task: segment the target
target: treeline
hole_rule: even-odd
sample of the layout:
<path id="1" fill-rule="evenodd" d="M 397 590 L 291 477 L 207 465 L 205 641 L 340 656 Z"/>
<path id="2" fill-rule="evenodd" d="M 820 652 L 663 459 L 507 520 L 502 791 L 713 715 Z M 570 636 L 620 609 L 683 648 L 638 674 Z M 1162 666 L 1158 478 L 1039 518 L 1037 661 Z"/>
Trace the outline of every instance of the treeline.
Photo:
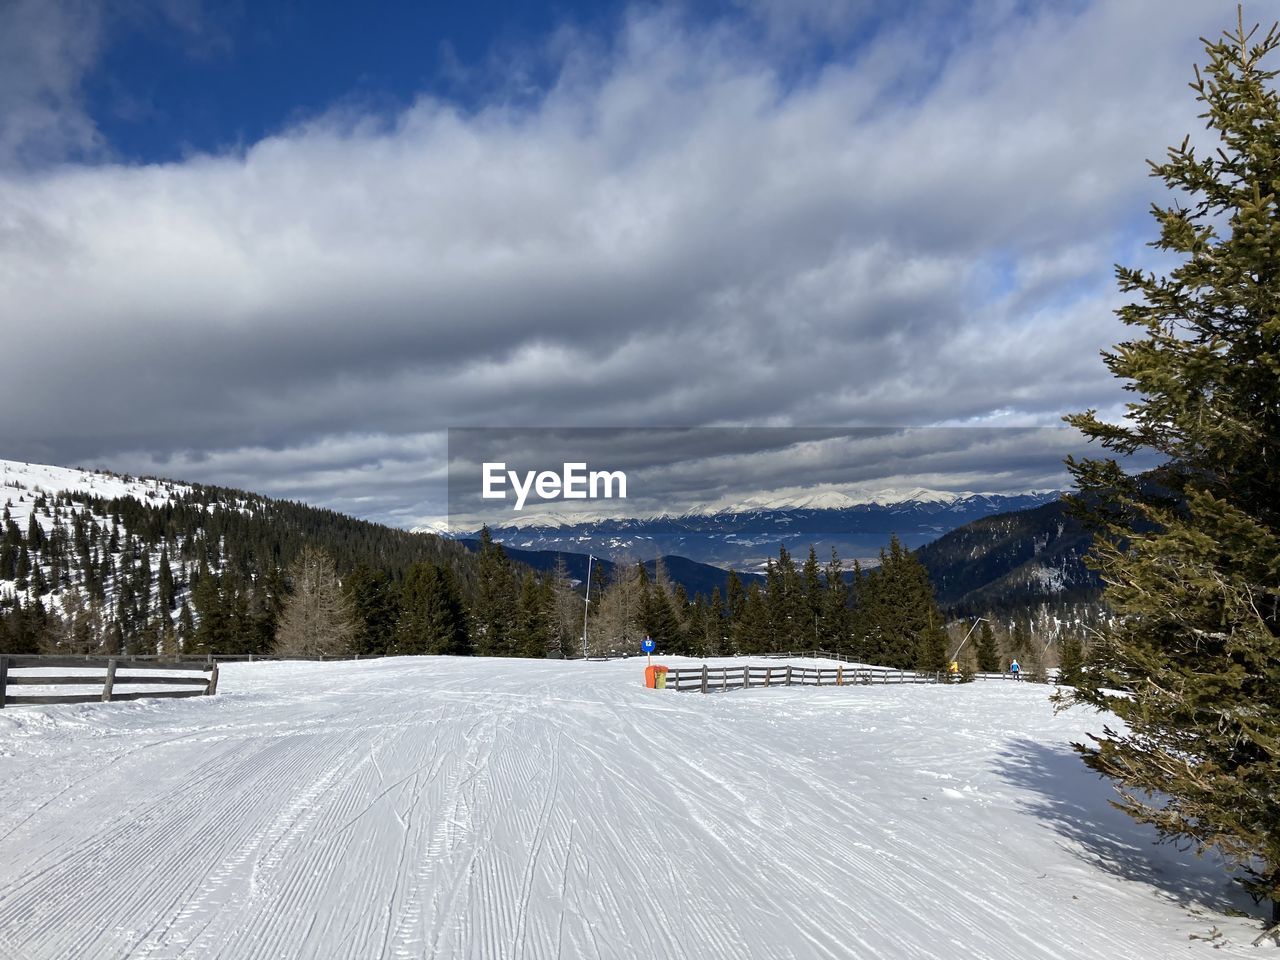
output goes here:
<path id="1" fill-rule="evenodd" d="M 651 578 L 642 564 L 619 565 L 593 604 L 588 633 L 595 653 L 634 652 L 645 634 L 655 639 L 659 653 L 701 656 L 765 654 L 819 648 L 876 664 L 933 671 L 945 670 L 951 642 L 926 571 L 913 554 L 893 538 L 873 568 L 865 570 L 855 561 L 851 578 L 845 576 L 846 566 L 834 552 L 821 563 L 812 547 L 806 559 L 798 564 L 784 546 L 767 564 L 763 584 L 755 580 L 747 587 L 731 572 L 726 590 L 689 598 L 666 578 L 660 564 Z"/>
<path id="2" fill-rule="evenodd" d="M 821 566 L 813 550 L 798 567 L 784 547 L 768 564 L 763 585 L 754 581 L 746 589 L 736 574 L 729 577 L 727 591 L 689 597 L 683 587 L 670 581 L 660 561 L 651 576 L 643 563 L 615 563 L 610 577 L 600 565 L 594 570 L 591 605 L 561 567 L 543 575 L 513 564 L 485 529 L 482 533 L 469 596 L 447 566 L 436 563 L 416 563 L 398 585 L 382 574 L 359 568 L 341 579 L 332 560 L 320 551 L 306 551 L 287 573 L 291 591 L 284 607 L 275 651 L 289 655 L 450 654 L 541 657 L 581 655 L 585 614 L 588 655 L 638 653 L 643 636 L 654 638 L 659 654 L 709 656 L 824 648 L 870 662 L 934 671 L 945 670 L 951 642 L 923 566 L 894 539 L 881 555 L 879 565 L 865 572 L 855 562 L 851 584 L 837 555 Z"/>

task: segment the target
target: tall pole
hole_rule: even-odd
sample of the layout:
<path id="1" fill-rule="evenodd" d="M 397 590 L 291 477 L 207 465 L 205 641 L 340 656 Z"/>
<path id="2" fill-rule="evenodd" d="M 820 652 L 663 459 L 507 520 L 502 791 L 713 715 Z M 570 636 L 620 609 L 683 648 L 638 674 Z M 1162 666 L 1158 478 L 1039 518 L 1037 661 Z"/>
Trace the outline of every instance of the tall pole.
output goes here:
<path id="1" fill-rule="evenodd" d="M 586 588 L 586 593 L 584 603 L 583 648 L 583 654 L 584 660 L 588 659 L 588 637 L 587 633 L 590 596 L 591 573 L 594 559 L 592 555 L 589 555 Z"/>
<path id="2" fill-rule="evenodd" d="M 984 622 L 986 618 L 978 617 L 974 622 L 962 641 L 962 642 L 950 659 L 952 661 L 956 661 L 960 651 L 968 641 L 973 632 L 977 627 L 979 623 Z"/>

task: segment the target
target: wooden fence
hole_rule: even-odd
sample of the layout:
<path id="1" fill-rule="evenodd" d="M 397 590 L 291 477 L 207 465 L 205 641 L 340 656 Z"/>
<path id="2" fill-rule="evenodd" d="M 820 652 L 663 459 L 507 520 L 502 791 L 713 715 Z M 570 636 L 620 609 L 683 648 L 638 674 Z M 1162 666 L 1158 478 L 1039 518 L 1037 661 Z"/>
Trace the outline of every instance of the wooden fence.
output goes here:
<path id="1" fill-rule="evenodd" d="M 30 704 L 63 704 L 165 698 L 181 698 L 216 694 L 218 679 L 217 662 L 193 664 L 164 663 L 126 658 L 101 658 L 70 656 L 0 655 L 0 710 L 9 705 Z M 98 686 L 101 692 L 23 695 L 11 693 L 11 688 L 30 687 Z M 25 673 L 21 671 L 58 668 L 90 668 L 104 672 L 54 675 Z M 194 689 L 174 690 L 170 689 L 117 691 L 122 686 L 189 687 Z M 179 672 L 201 674 L 197 676 L 181 676 Z"/>
<path id="2" fill-rule="evenodd" d="M 834 686 L 880 684 L 923 684 L 959 682 L 959 676 L 861 665 L 841 665 L 834 667 L 808 667 L 791 665 L 751 664 L 736 666 L 703 666 L 699 668 L 670 668 L 666 674 L 666 688 L 681 691 L 713 692 L 722 690 L 780 686 Z M 1008 673 L 973 674 L 976 679 L 1019 679 Z"/>

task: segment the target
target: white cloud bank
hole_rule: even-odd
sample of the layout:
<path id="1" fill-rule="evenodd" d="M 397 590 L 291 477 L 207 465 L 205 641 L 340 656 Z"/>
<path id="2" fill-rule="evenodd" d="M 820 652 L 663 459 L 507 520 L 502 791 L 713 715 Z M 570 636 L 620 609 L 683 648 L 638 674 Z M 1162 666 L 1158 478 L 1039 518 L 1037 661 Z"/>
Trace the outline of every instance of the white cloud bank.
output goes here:
<path id="1" fill-rule="evenodd" d="M 1120 401 L 1096 353 L 1119 338 L 1110 264 L 1142 256 L 1145 205 L 1159 194 L 1143 161 L 1201 125 L 1186 85 L 1201 34 L 1215 33 L 1233 17 L 1227 3 L 981 3 L 942 19 L 923 3 L 897 21 L 879 20 L 875 40 L 796 79 L 792 39 L 751 40 L 732 20 L 701 26 L 668 11 L 635 12 L 609 44 L 556 42 L 562 62 L 556 83 L 536 98 L 466 110 L 427 96 L 393 117 L 339 110 L 232 153 L 154 166 L 9 164 L 0 175 L 0 298 L 7 376 L 0 390 L 0 431 L 8 456 L 146 470 L 282 493 L 401 523 L 438 511 L 417 479 L 441 474 L 439 430 L 464 425 L 1053 423 L 1061 412 Z M 75 103 L 75 75 L 91 59 L 92 34 L 53 59 L 71 78 L 37 95 L 19 90 L 30 130 L 5 130 L 11 159 L 32 130 L 80 149 L 97 135 Z"/>

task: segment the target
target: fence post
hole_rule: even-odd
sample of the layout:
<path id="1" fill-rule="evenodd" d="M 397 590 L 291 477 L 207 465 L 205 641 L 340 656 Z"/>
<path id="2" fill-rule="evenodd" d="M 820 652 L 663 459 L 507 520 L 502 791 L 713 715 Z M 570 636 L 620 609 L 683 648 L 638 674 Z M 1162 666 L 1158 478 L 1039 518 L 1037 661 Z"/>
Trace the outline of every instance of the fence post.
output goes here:
<path id="1" fill-rule="evenodd" d="M 705 663 L 703 664 L 701 678 L 701 692 L 705 694 L 708 692 L 708 669 Z"/>
<path id="2" fill-rule="evenodd" d="M 112 694 L 116 671 L 117 663 L 116 659 L 109 659 L 107 669 L 102 698 L 103 702 L 110 702 L 112 699 Z"/>
<path id="3" fill-rule="evenodd" d="M 750 685 L 749 668 L 748 664 L 742 667 L 743 681 L 743 689 L 749 689 Z"/>
<path id="4" fill-rule="evenodd" d="M 790 686 L 792 682 L 792 668 L 790 664 L 786 667 L 786 678 L 785 685 Z"/>
<path id="5" fill-rule="evenodd" d="M 765 686 L 766 688 L 770 687 L 771 681 L 772 667 L 771 665 L 766 667 Z"/>
<path id="6" fill-rule="evenodd" d="M 837 667 L 836 674 L 836 686 L 843 686 L 843 666 L 841 662 Z"/>
<path id="7" fill-rule="evenodd" d="M 211 696 L 216 694 L 219 673 L 218 666 L 215 661 L 208 681 L 205 696 Z"/>
<path id="8" fill-rule="evenodd" d="M 0 710 L 5 707 L 6 692 L 8 665 L 8 658 L 0 654 Z"/>

